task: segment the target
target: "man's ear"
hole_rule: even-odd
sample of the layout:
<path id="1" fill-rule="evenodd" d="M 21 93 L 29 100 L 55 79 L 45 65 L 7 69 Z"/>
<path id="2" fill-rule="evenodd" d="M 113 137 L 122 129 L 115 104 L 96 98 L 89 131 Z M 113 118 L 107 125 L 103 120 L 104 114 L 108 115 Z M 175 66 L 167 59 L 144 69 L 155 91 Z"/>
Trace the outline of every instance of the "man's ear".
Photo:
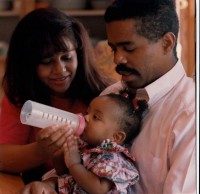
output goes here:
<path id="1" fill-rule="evenodd" d="M 165 53 L 167 53 L 172 50 L 173 50 L 176 42 L 176 38 L 174 34 L 172 32 L 168 32 L 164 34 L 162 38 L 162 43 L 164 50 Z"/>
<path id="2" fill-rule="evenodd" d="M 114 141 L 119 144 L 122 144 L 124 141 L 126 137 L 126 136 L 125 132 L 121 130 L 118 130 L 114 133 L 113 137 Z"/>

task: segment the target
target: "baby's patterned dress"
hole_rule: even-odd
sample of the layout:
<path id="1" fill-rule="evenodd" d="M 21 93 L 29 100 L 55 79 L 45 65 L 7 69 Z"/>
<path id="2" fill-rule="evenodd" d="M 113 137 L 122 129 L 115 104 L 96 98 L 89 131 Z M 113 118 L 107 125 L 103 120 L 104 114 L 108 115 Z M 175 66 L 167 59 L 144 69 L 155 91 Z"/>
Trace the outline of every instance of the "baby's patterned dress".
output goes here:
<path id="1" fill-rule="evenodd" d="M 117 144 L 114 142 L 107 139 L 102 142 L 101 146 L 95 147 L 97 148 L 87 149 L 87 144 L 83 144 L 79 147 L 82 154 L 82 159 L 84 167 L 95 174 L 100 177 L 105 178 L 113 182 L 115 184 L 107 194 L 128 194 L 129 187 L 135 184 L 139 179 L 139 174 L 134 164 L 135 159 L 130 153 L 127 148 Z M 87 192 L 82 189 L 76 182 L 71 175 L 66 174 L 58 178 L 58 186 L 60 194 L 87 194 Z"/>

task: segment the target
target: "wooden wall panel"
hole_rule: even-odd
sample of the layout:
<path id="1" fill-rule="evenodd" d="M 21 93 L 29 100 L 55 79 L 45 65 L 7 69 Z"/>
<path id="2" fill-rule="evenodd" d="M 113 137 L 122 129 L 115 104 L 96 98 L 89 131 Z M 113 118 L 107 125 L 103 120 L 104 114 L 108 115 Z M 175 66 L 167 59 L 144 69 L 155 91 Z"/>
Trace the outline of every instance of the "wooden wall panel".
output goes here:
<path id="1" fill-rule="evenodd" d="M 195 29 L 196 25 L 195 14 L 195 0 L 176 0 L 178 15 L 179 13 L 180 25 L 180 30 L 179 39 L 181 46 L 181 60 L 183 64 L 188 75 L 189 76 L 194 76 L 195 72 L 196 61 L 195 60 L 196 56 L 196 52 L 195 45 L 196 47 L 195 40 Z"/>

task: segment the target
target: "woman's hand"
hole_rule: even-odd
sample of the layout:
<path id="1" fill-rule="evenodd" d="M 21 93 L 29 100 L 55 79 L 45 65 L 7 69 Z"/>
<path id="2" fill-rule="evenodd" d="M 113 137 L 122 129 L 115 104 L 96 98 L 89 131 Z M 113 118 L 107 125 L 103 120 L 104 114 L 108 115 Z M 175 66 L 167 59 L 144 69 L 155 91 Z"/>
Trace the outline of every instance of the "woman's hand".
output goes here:
<path id="1" fill-rule="evenodd" d="M 77 137 L 73 135 L 71 135 L 67 138 L 66 142 L 63 147 L 64 155 L 65 164 L 66 164 L 68 168 L 69 168 L 74 165 L 76 164 L 80 164 L 81 162 L 81 157 L 79 151 L 77 139 Z"/>
<path id="2" fill-rule="evenodd" d="M 43 154 L 47 155 L 47 156 L 52 158 L 56 156 L 61 154 L 63 151 L 62 149 L 67 137 L 73 133 L 73 129 L 71 128 L 69 124 L 65 124 L 67 125 L 61 126 L 55 125 L 45 128 L 38 132 L 37 137 L 37 142 L 42 153 Z"/>
<path id="3" fill-rule="evenodd" d="M 45 182 L 33 181 L 35 182 L 32 182 L 28 184 L 23 188 L 19 194 L 57 194 L 57 193 L 52 185 L 49 184 Z"/>

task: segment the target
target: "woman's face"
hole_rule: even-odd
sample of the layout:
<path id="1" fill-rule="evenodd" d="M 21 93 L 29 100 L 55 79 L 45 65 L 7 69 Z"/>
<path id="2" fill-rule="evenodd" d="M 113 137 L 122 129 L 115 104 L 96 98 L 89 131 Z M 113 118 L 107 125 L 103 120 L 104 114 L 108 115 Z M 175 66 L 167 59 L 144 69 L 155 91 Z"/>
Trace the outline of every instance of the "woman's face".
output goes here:
<path id="1" fill-rule="evenodd" d="M 65 37 L 64 42 L 66 43 L 68 50 L 54 53 L 53 54 L 43 58 L 41 62 L 38 66 L 37 69 L 37 73 L 40 80 L 48 87 L 49 87 L 52 92 L 53 95 L 62 97 L 69 88 L 76 74 L 78 63 L 77 54 L 75 49 L 71 42 L 67 39 Z"/>

